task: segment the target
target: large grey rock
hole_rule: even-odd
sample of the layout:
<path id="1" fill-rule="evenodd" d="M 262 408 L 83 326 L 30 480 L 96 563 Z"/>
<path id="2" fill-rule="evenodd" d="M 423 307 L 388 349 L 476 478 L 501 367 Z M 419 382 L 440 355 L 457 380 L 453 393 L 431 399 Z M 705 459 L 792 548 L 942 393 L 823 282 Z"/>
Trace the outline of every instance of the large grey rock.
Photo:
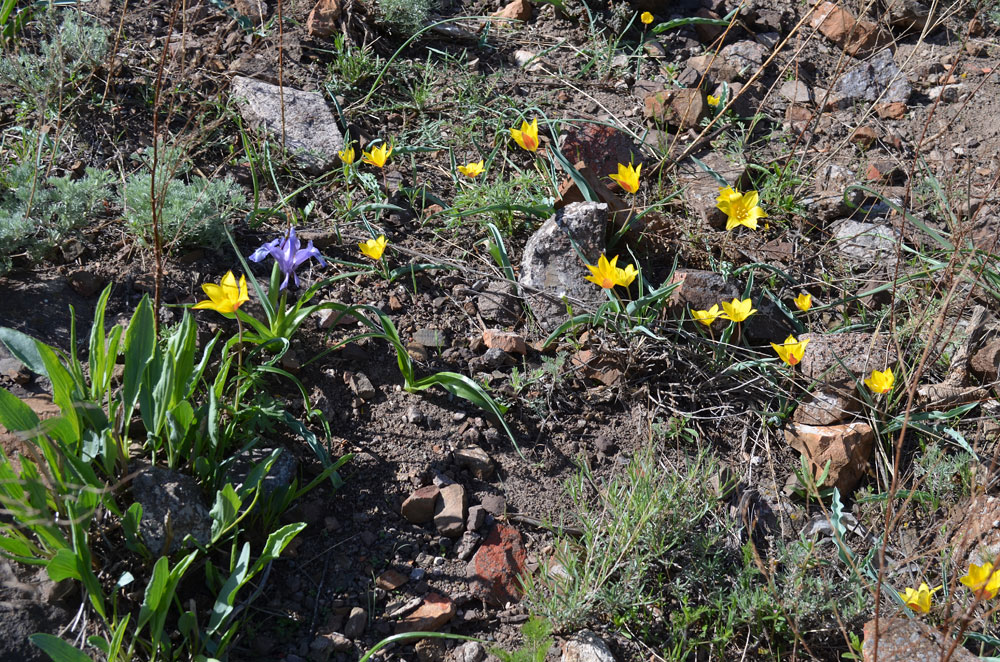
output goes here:
<path id="1" fill-rule="evenodd" d="M 905 75 L 897 65 L 890 49 L 884 49 L 868 60 L 850 69 L 843 75 L 834 88 L 834 103 L 843 109 L 859 101 L 877 102 L 883 104 L 898 102 L 906 103 L 911 93 L 911 87 Z"/>
<path id="2" fill-rule="evenodd" d="M 203 544 L 210 541 L 212 520 L 196 479 L 173 470 L 156 467 L 146 467 L 137 473 L 132 485 L 133 497 L 142 506 L 143 514 L 138 528 L 146 545 L 154 556 L 164 553 L 173 553 L 182 547 L 182 541 L 188 533 Z M 169 517 L 169 537 L 166 523 Z"/>
<path id="3" fill-rule="evenodd" d="M 851 376 L 860 381 L 869 375 L 873 369 L 882 370 L 894 366 L 897 360 L 895 348 L 887 334 L 875 334 L 863 332 L 849 332 L 847 333 L 825 334 L 808 333 L 798 336 L 800 340 L 808 339 L 810 341 L 800 364 L 801 373 L 804 378 L 839 385 L 849 382 Z"/>
<path id="4" fill-rule="evenodd" d="M 519 281 L 529 305 L 541 327 L 550 331 L 567 318 L 567 302 L 577 313 L 584 309 L 594 309 L 607 299 L 601 288 L 584 279 L 590 273 L 585 262 L 596 264 L 605 247 L 607 220 L 607 205 L 602 203 L 580 202 L 570 204 L 555 213 L 529 239 L 525 247 Z"/>
<path id="5" fill-rule="evenodd" d="M 862 662 L 934 662 L 947 659 L 951 662 L 976 662 L 982 659 L 971 653 L 960 644 L 953 641 L 950 633 L 946 636 L 936 629 L 916 618 L 892 617 L 883 616 L 877 623 L 873 618 L 863 626 Z"/>
<path id="6" fill-rule="evenodd" d="M 267 496 L 279 488 L 289 486 L 295 477 L 298 466 L 297 461 L 289 450 L 282 448 L 267 475 L 261 480 L 261 488 L 262 496 Z M 236 457 L 233 462 L 232 467 L 227 474 L 227 480 L 232 483 L 235 489 L 241 489 L 247 478 L 255 466 L 267 460 L 274 449 L 257 448 L 250 449 Z"/>
<path id="7" fill-rule="evenodd" d="M 858 268 L 865 270 L 875 267 L 881 267 L 891 271 L 895 270 L 897 255 L 897 243 L 901 236 L 889 226 L 860 222 L 848 219 L 838 224 L 834 231 L 833 240 L 838 251 Z"/>
<path id="8" fill-rule="evenodd" d="M 720 191 L 724 187 L 712 173 L 704 169 L 702 163 L 724 179 L 729 186 L 744 192 L 750 183 L 745 166 L 733 163 L 714 151 L 697 156 L 701 164 L 690 158 L 679 163 L 677 169 L 677 180 L 682 187 L 682 196 L 689 213 L 696 218 L 700 218 L 711 227 L 718 229 L 726 228 L 727 216 L 716 206 Z"/>
<path id="9" fill-rule="evenodd" d="M 764 62 L 769 54 L 769 49 L 765 46 L 752 40 L 744 40 L 727 45 L 720 51 L 719 55 L 738 70 L 749 75 L 755 72 Z"/>
<path id="10" fill-rule="evenodd" d="M 593 632 L 589 630 L 584 630 L 567 640 L 563 647 L 561 662 L 615 662 L 615 658 L 605 642 Z"/>
<path id="11" fill-rule="evenodd" d="M 231 96 L 236 99 L 243 118 L 253 127 L 280 138 L 284 129 L 285 145 L 300 166 L 312 172 L 320 173 L 330 169 L 338 163 L 338 152 L 344 148 L 344 140 L 333 114 L 320 93 L 302 91 L 287 87 L 283 88 L 243 76 L 235 76 L 231 86 Z M 282 96 L 284 104 L 284 127 L 282 127 Z"/>

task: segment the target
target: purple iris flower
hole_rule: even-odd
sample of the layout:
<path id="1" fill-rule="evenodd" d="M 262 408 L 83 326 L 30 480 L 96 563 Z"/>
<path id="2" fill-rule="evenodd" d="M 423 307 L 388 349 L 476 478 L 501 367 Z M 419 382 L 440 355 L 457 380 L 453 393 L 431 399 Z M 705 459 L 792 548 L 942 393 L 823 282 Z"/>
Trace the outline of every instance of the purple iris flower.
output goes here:
<path id="1" fill-rule="evenodd" d="M 306 248 L 301 248 L 301 244 L 296 234 L 293 226 L 284 237 L 280 237 L 264 244 L 248 257 L 251 261 L 260 262 L 269 255 L 275 259 L 285 277 L 280 287 L 283 290 L 287 288 L 290 277 L 294 278 L 295 287 L 299 287 L 300 282 L 295 270 L 310 258 L 316 258 L 322 268 L 327 264 L 318 250 L 313 245 L 311 239 Z"/>

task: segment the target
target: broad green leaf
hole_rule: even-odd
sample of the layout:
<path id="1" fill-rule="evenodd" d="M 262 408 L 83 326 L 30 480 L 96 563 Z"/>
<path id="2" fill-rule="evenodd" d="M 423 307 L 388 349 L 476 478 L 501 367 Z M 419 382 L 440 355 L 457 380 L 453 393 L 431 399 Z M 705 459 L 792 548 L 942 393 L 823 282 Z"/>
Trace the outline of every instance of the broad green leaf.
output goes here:
<path id="1" fill-rule="evenodd" d="M 52 383 L 53 401 L 60 409 L 62 416 L 72 427 L 74 434 L 79 438 L 81 431 L 79 418 L 75 408 L 75 402 L 81 394 L 75 392 L 76 383 L 72 375 L 63 365 L 53 350 L 42 342 L 36 341 L 38 351 L 46 368 L 47 374 Z"/>
<path id="2" fill-rule="evenodd" d="M 0 425 L 12 431 L 32 431 L 38 428 L 40 421 L 38 417 L 28 405 L 5 389 L 0 389 Z"/>
<path id="3" fill-rule="evenodd" d="M 215 634 L 223 624 L 226 618 L 232 610 L 236 594 L 246 580 L 250 567 L 249 563 L 250 547 L 249 543 L 244 543 L 233 570 L 217 596 L 207 628 L 209 634 Z"/>
<path id="4" fill-rule="evenodd" d="M 30 635 L 29 639 L 32 643 L 43 651 L 55 662 L 94 662 L 91 658 L 82 651 L 74 647 L 67 642 L 53 635 L 42 633 Z"/>
<path id="5" fill-rule="evenodd" d="M 46 568 L 47 574 L 52 581 L 57 582 L 67 579 L 72 579 L 81 580 L 82 578 L 79 569 L 79 560 L 74 552 L 66 547 L 58 550 L 49 562 Z"/>
<path id="6" fill-rule="evenodd" d="M 138 397 L 146 367 L 153 357 L 156 342 L 153 313 L 148 296 L 144 296 L 136 309 L 125 333 L 124 353 L 125 361 L 121 396 L 124 407 L 124 425 L 127 426 Z"/>
<path id="7" fill-rule="evenodd" d="M 137 629 L 140 630 L 154 615 L 163 599 L 169 573 L 169 562 L 167 557 L 160 556 L 154 565 L 153 572 L 145 591 L 144 600 L 142 604 L 137 622 Z"/>
<path id="8" fill-rule="evenodd" d="M 37 374 L 46 376 L 45 366 L 38 351 L 35 339 L 19 331 L 5 327 L 0 327 L 0 341 L 6 346 L 13 356 L 22 362 L 28 369 Z"/>
<path id="9" fill-rule="evenodd" d="M 88 359 L 90 368 L 91 390 L 91 398 L 95 400 L 100 399 L 104 386 L 104 378 L 109 360 L 112 365 L 115 361 L 115 356 L 109 356 L 107 351 L 105 330 L 104 329 L 106 306 L 113 285 L 109 283 L 102 292 L 96 305 L 89 343 L 89 354 Z"/>

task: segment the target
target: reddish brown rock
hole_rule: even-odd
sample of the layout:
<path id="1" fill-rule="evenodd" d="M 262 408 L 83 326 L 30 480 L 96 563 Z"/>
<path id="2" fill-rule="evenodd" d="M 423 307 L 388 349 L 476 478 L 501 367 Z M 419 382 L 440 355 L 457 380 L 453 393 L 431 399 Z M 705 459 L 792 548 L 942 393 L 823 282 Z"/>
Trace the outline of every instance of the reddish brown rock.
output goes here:
<path id="1" fill-rule="evenodd" d="M 905 181 L 906 176 L 904 171 L 895 163 L 891 161 L 877 161 L 869 164 L 866 169 L 865 176 L 870 182 L 890 184 L 896 184 Z"/>
<path id="2" fill-rule="evenodd" d="M 483 333 L 483 340 L 487 348 L 497 348 L 509 354 L 518 354 L 525 355 L 527 351 L 525 339 L 520 335 L 512 332 L 495 329 L 486 329 Z"/>
<path id="3" fill-rule="evenodd" d="M 437 593 L 428 593 L 419 607 L 414 611 L 405 617 L 397 624 L 395 634 L 410 632 L 425 631 L 434 632 L 451 620 L 456 611 L 456 606 L 450 599 Z"/>
<path id="4" fill-rule="evenodd" d="M 319 0 L 309 14 L 307 20 L 306 28 L 309 35 L 316 37 L 328 37 L 334 34 L 337 28 L 337 22 L 342 14 L 342 9 L 340 0 Z"/>
<path id="5" fill-rule="evenodd" d="M 581 161 L 599 178 L 606 179 L 611 173 L 617 173 L 619 163 L 626 164 L 632 163 L 637 165 L 642 162 L 642 154 L 631 138 L 621 130 L 601 124 L 587 123 L 579 127 L 568 127 L 560 138 L 561 151 L 570 163 Z"/>
<path id="6" fill-rule="evenodd" d="M 608 386 L 615 386 L 623 376 L 620 360 L 608 353 L 587 349 L 576 352 L 571 358 L 572 365 L 588 378 L 594 379 Z"/>
<path id="7" fill-rule="evenodd" d="M 869 54 L 888 43 L 888 36 L 876 24 L 866 21 L 859 21 L 847 10 L 832 2 L 824 2 L 813 14 L 810 20 L 810 25 L 818 30 L 833 43 L 846 51 L 849 55 L 861 57 Z"/>
<path id="8" fill-rule="evenodd" d="M 527 21 L 531 19 L 532 15 L 532 5 L 526 0 L 514 0 L 493 15 L 493 16 L 521 21 Z"/>
<path id="9" fill-rule="evenodd" d="M 702 118 L 707 117 L 709 109 L 705 92 L 699 89 L 683 88 L 684 89 L 668 90 L 650 95 L 644 101 L 644 109 L 645 117 L 655 122 L 669 125 L 683 131 L 698 127 Z"/>
<path id="10" fill-rule="evenodd" d="M 428 485 L 417 490 L 404 501 L 401 507 L 401 513 L 409 522 L 417 524 L 427 523 L 433 519 L 435 510 L 435 506 L 440 494 L 440 489 L 434 485 Z"/>
<path id="11" fill-rule="evenodd" d="M 377 587 L 387 591 L 392 591 L 397 589 L 404 585 L 408 580 L 407 576 L 393 569 L 389 569 L 380 574 L 375 581 Z"/>
<path id="12" fill-rule="evenodd" d="M 1000 371 L 1000 337 L 989 342 L 984 346 L 976 351 L 970 359 L 970 368 L 973 373 L 982 380 L 987 382 L 996 380 Z"/>
<path id="13" fill-rule="evenodd" d="M 696 23 L 694 27 L 699 39 L 702 43 L 709 44 L 713 43 L 724 31 L 724 26 L 711 24 Z M 720 15 L 715 12 L 705 8 L 701 8 L 697 10 L 695 15 L 700 18 L 719 19 Z"/>
<path id="14" fill-rule="evenodd" d="M 864 149 L 871 147 L 874 144 L 878 137 L 877 133 L 872 127 L 863 126 L 856 129 L 849 139 L 850 142 Z"/>
<path id="15" fill-rule="evenodd" d="M 864 662 L 935 662 L 946 659 L 950 662 L 978 662 L 980 658 L 973 655 L 959 644 L 953 647 L 953 641 L 919 619 L 899 617 L 894 618 L 884 617 L 878 620 L 877 636 L 875 627 L 876 623 L 874 619 L 866 623 L 863 628 L 864 638 L 862 650 Z"/>
<path id="16" fill-rule="evenodd" d="M 826 479 L 820 487 L 837 487 L 842 494 L 852 491 L 866 471 L 874 449 L 875 432 L 868 424 L 859 422 L 838 425 L 822 426 L 814 426 L 792 422 L 785 429 L 786 441 L 795 449 L 804 455 L 810 463 L 814 478 L 818 479 L 829 461 L 829 471 Z"/>
<path id="17" fill-rule="evenodd" d="M 497 522 L 468 565 L 467 574 L 475 594 L 489 604 L 500 606 L 518 602 L 522 595 L 520 576 L 526 572 L 526 561 L 527 555 L 520 534 L 516 529 Z"/>
<path id="18" fill-rule="evenodd" d="M 93 295 L 104 288 L 107 281 L 103 278 L 88 270 L 78 270 L 69 275 L 68 279 L 72 288 L 79 294 L 84 297 L 88 297 Z"/>
<path id="19" fill-rule="evenodd" d="M 905 103 L 901 102 L 892 102 L 885 104 L 878 104 L 875 106 L 875 110 L 879 117 L 885 119 L 901 119 L 905 116 L 907 108 Z"/>

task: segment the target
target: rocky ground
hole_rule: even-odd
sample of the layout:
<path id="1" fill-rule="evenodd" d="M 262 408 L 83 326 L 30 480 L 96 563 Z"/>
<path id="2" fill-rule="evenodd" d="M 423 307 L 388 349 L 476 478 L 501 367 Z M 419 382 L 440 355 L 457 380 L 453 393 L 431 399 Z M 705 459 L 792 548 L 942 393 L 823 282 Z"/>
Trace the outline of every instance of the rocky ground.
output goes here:
<path id="1" fill-rule="evenodd" d="M 409 43 L 378 3 L 329 0 L 129 5 L 103 0 L 78 9 L 106 31 L 107 54 L 42 108 L 8 76 L 0 109 L 5 169 L 26 162 L 16 138 L 29 128 L 54 143 L 45 172 L 80 180 L 88 167 L 112 173 L 109 192 L 148 164 L 155 135 L 168 136 L 184 151 L 178 179 L 231 180 L 245 197 L 225 217 L 244 256 L 282 231 L 288 218 L 333 263 L 299 272 L 307 283 L 360 263 L 357 243 L 384 233 L 393 266 L 432 264 L 392 283 L 372 271 L 323 288 L 322 300 L 371 305 L 391 316 L 422 376 L 448 370 L 474 378 L 503 403 L 515 443 L 489 413 L 439 389 L 409 393 L 389 346 L 373 339 L 336 346 L 364 329 L 353 319 L 327 313 L 306 324 L 282 362 L 330 427 L 326 443 L 334 456 L 351 455 L 336 491 L 326 482 L 297 501 L 281 520 L 308 524 L 262 583 L 229 660 L 353 660 L 393 633 L 436 631 L 477 637 L 484 643 L 432 638 L 395 644 L 379 657 L 479 662 L 532 643 L 523 626 L 533 616 L 548 616 L 555 633 L 533 660 L 841 659 L 845 653 L 878 660 L 936 659 L 961 637 L 949 660 L 995 655 L 1000 639 L 989 605 L 968 604 L 956 577 L 1000 551 L 994 473 L 1000 333 L 995 247 L 1000 230 L 1000 101 L 998 9 L 987 4 L 734 2 L 730 0 L 577 4 L 449 0 L 434 8 L 432 21 L 453 17 Z M 680 546 L 643 578 L 665 587 L 656 602 L 600 609 L 561 624 L 523 577 L 560 577 L 567 539 L 581 545 L 582 512 L 565 486 L 586 466 L 589 498 L 600 502 L 631 461 L 653 447 L 668 477 L 698 457 L 711 457 L 713 478 L 683 494 L 709 509 L 681 538 L 718 530 L 720 555 L 705 575 L 718 585 L 684 584 L 706 553 Z M 78 329 L 89 329 L 97 296 L 111 282 L 108 323 L 126 323 L 142 296 L 155 293 L 153 250 L 130 229 L 127 206 L 110 192 L 83 223 L 44 249 L 13 249 L 0 283 L 0 322 L 69 351 L 71 305 Z M 11 562 L 0 563 L 0 659 L 46 659 L 25 640 L 32 632 L 80 633 L 81 592 Z M 152 467 L 131 477 L 121 495 L 144 504 L 148 540 L 164 541 L 161 512 L 192 534 L 210 525 L 206 498 L 195 477 Z M 167 325 L 237 262 L 226 242 L 167 245 L 160 314 Z M 549 337 L 569 316 L 607 305 L 610 296 L 583 278 L 604 251 L 640 268 L 645 289 L 620 290 L 627 302 L 667 286 L 641 323 L 607 318 Z M 0 346 L 0 385 L 27 401 L 42 419 L 55 413 L 46 385 Z M 758 192 L 767 217 L 756 230 L 730 230 L 716 203 L 722 185 Z M 323 467 L 298 437 L 278 431 L 261 445 L 286 451 L 277 481 L 315 477 Z M 342 177 L 344 144 L 368 150 L 377 138 L 395 143 L 387 168 L 361 167 L 368 180 Z M 759 311 L 744 323 L 698 325 L 690 312 L 748 296 Z M 929 618 L 907 613 L 893 596 L 922 582 L 946 586 Z M 514 145 L 508 129 L 541 117 L 539 159 Z M 810 342 L 799 366 L 785 369 L 770 347 L 792 334 Z M 607 177 L 627 163 L 642 164 L 640 192 L 631 196 Z M 277 378 L 265 385 L 295 416 L 307 416 L 302 396 Z M 880 398 L 859 384 L 873 369 L 894 371 L 896 390 Z M 512 273 L 491 257 L 487 221 L 499 225 Z M 233 321 L 199 314 L 200 338 L 237 331 Z M 38 55 L 46 33 L 30 26 L 11 51 Z M 481 181 L 463 181 L 452 166 L 483 158 L 489 163 Z M 211 609 L 198 578 L 184 583 L 182 595 Z M 0 440 L 9 457 L 24 449 L 6 432 Z M 808 312 L 791 303 L 802 292 L 813 296 Z M 737 602 L 757 589 L 767 606 Z M 740 608 L 753 616 L 737 621 L 718 616 Z M 251 267 L 265 281 L 269 264 Z"/>

